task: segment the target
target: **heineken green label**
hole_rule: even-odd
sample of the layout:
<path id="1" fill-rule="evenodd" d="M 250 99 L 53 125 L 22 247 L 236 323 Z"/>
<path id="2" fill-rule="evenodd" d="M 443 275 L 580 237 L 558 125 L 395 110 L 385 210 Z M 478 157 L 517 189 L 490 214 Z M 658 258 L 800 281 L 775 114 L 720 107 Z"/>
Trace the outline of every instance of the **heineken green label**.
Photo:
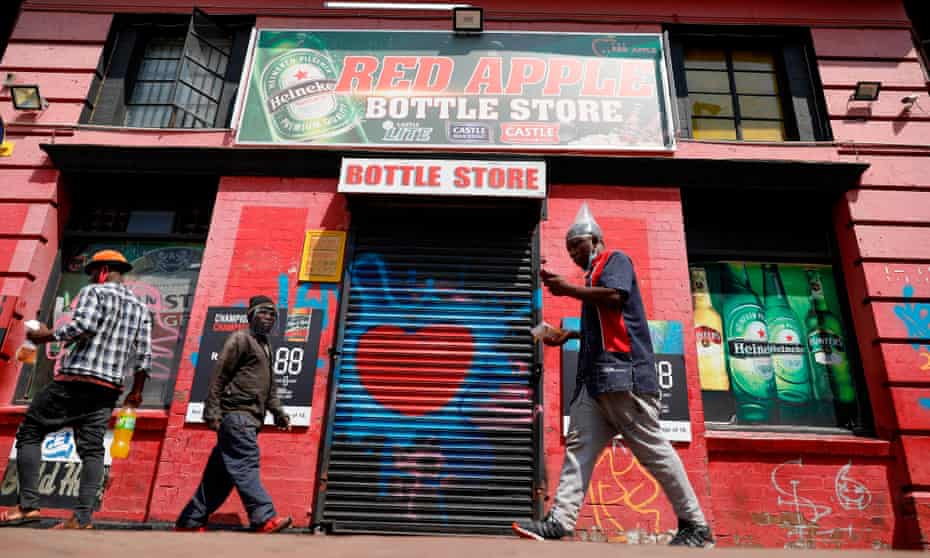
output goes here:
<path id="1" fill-rule="evenodd" d="M 814 359 L 818 364 L 825 365 L 837 365 L 845 362 L 845 350 L 843 341 L 840 337 L 833 333 L 822 329 L 816 329 L 810 333 L 808 339 L 810 351 Z"/>
<path id="2" fill-rule="evenodd" d="M 807 349 L 802 342 L 802 337 L 798 331 L 799 325 L 796 319 L 792 316 L 780 316 L 770 320 L 772 362 L 776 380 L 776 388 L 779 400 L 792 405 L 803 405 L 810 402 L 810 373 L 807 361 Z"/>
<path id="3" fill-rule="evenodd" d="M 757 304 L 748 303 L 736 306 L 728 311 L 726 320 L 728 335 L 727 345 L 731 375 L 738 401 L 742 401 L 741 407 L 754 410 L 758 406 L 754 403 L 770 400 L 774 373 L 770 353 L 767 330 L 762 310 Z"/>
<path id="4" fill-rule="evenodd" d="M 755 304 L 743 304 L 730 310 L 727 317 L 729 337 L 727 345 L 730 359 L 747 360 L 754 373 L 764 380 L 772 379 L 772 372 L 767 328 L 764 318 L 764 314 L 759 306 Z"/>
<path id="5" fill-rule="evenodd" d="M 273 133 L 280 140 L 309 141 L 340 134 L 359 124 L 354 112 L 346 97 L 334 95 L 334 90 L 338 71 L 332 60 L 324 54 L 310 49 L 293 49 L 271 60 L 261 74 L 261 91 L 265 112 L 271 120 Z"/>

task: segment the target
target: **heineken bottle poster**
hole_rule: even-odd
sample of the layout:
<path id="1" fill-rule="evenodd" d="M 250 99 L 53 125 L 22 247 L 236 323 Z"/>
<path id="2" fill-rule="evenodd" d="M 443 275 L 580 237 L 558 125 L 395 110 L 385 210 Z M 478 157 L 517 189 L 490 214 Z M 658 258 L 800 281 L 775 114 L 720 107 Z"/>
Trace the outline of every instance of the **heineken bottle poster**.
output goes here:
<path id="1" fill-rule="evenodd" d="M 257 33 L 237 136 L 238 144 L 479 148 L 486 147 L 496 150 L 576 149 L 593 150 L 668 150 L 674 148 L 662 37 L 658 34 L 607 35 L 542 33 L 490 33 L 465 37 L 443 32 L 379 31 L 311 31 L 263 29 Z"/>
<path id="2" fill-rule="evenodd" d="M 832 268 L 822 265 L 770 264 L 754 262 L 708 262 L 692 264 L 690 272 L 700 381 L 707 421 L 745 425 L 754 424 L 850 427 L 856 416 L 856 396 L 847 349 L 848 337 L 841 315 L 839 300 Z"/>

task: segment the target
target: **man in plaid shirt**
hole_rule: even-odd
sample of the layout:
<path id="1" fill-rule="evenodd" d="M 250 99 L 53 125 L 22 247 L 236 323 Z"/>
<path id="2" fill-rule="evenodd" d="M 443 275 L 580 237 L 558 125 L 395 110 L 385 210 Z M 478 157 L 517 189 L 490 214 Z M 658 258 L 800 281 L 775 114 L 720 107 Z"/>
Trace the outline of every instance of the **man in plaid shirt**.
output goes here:
<path id="1" fill-rule="evenodd" d="M 38 481 L 41 458 L 41 445 L 46 435 L 66 426 L 74 427 L 76 449 L 83 463 L 78 500 L 73 517 L 60 524 L 59 528 L 92 528 L 91 513 L 103 474 L 105 449 L 103 443 L 108 424 L 123 388 L 125 370 L 132 365 L 135 373 L 132 388 L 125 401 L 126 405 L 136 407 L 142 403 L 142 391 L 151 366 L 151 318 L 148 308 L 123 283 L 124 277 L 132 268 L 123 255 L 113 250 L 105 250 L 95 254 L 85 268 L 91 283 L 80 291 L 72 320 L 53 332 L 44 325 L 26 336 L 37 344 L 57 341 L 71 345 L 53 381 L 35 396 L 17 433 L 17 470 L 20 488 L 18 508 L 0 513 L 0 525 L 19 525 L 40 520 Z"/>

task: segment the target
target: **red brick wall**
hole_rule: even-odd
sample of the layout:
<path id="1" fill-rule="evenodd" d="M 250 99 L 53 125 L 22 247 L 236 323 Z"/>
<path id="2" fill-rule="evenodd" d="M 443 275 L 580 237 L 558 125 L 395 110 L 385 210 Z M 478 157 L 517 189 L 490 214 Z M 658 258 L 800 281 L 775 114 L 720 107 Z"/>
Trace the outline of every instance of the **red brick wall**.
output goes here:
<path id="1" fill-rule="evenodd" d="M 299 284 L 297 280 L 303 243 L 303 231 L 316 228 L 346 229 L 345 198 L 337 194 L 334 180 L 226 177 L 221 181 L 195 299 L 160 462 L 152 495 L 150 520 L 173 521 L 195 490 L 216 436 L 201 425 L 187 425 L 184 421 L 194 369 L 190 356 L 196 352 L 207 306 L 245 304 L 251 295 L 265 293 L 289 308 L 310 306 L 325 312 L 326 320 L 321 341 L 310 426 L 286 433 L 267 428 L 260 436 L 262 458 L 262 477 L 280 514 L 292 515 L 298 525 L 306 525 L 316 485 L 317 454 L 320 443 L 322 417 L 325 411 L 329 364 L 326 351 L 332 344 L 338 300 L 337 285 Z M 232 496 L 214 520 L 248 524 L 237 496 Z"/>
<path id="2" fill-rule="evenodd" d="M 818 455 L 784 454 L 761 455 L 754 453 L 725 453 L 714 455 L 709 467 L 715 522 L 715 533 L 721 545 L 797 548 L 889 548 L 894 540 L 895 510 L 888 487 L 889 464 L 887 460 L 858 457 L 850 458 Z"/>

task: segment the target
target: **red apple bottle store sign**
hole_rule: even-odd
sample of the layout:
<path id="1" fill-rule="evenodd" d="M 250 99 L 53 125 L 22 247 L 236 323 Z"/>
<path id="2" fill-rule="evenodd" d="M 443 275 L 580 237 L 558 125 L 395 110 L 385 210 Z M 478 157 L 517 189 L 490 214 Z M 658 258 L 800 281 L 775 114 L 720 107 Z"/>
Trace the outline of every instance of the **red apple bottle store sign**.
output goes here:
<path id="1" fill-rule="evenodd" d="M 262 29 L 257 32 L 237 119 L 237 143 L 241 145 L 348 146 L 506 150 L 665 151 L 675 148 L 662 35 L 656 34 L 609 34 L 494 32 L 465 38 L 442 32 L 380 31 L 323 31 Z"/>
<path id="2" fill-rule="evenodd" d="M 343 158 L 338 189 L 339 193 L 399 194 L 457 196 L 476 196 L 542 199 L 546 197 L 546 167 L 543 161 L 424 160 L 350 158 Z"/>

